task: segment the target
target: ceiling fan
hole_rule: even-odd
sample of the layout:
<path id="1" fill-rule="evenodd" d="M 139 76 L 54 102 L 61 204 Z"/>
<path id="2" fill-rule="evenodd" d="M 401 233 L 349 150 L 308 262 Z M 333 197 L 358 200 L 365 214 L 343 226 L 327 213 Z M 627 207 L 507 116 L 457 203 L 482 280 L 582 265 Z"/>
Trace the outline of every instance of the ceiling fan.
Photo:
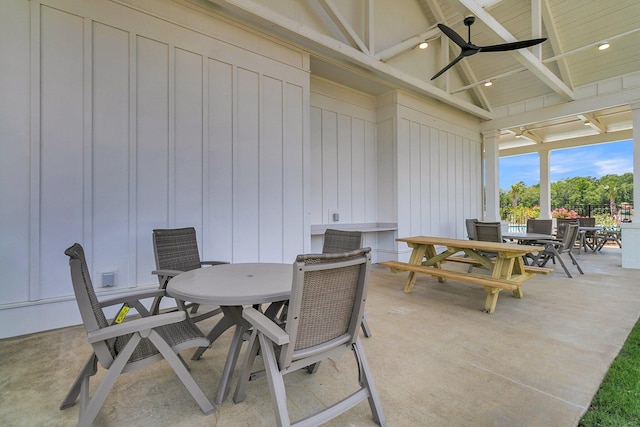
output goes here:
<path id="1" fill-rule="evenodd" d="M 462 49 L 461 53 L 450 63 L 431 78 L 431 80 L 434 80 L 462 59 L 480 52 L 497 52 L 515 50 L 536 45 L 545 41 L 547 38 L 541 38 L 487 46 L 478 46 L 471 43 L 471 26 L 475 21 L 475 16 L 467 16 L 463 22 L 468 28 L 468 37 L 469 41 L 465 42 L 463 38 L 450 28 L 442 24 L 437 24 L 441 31 L 446 35 Z"/>

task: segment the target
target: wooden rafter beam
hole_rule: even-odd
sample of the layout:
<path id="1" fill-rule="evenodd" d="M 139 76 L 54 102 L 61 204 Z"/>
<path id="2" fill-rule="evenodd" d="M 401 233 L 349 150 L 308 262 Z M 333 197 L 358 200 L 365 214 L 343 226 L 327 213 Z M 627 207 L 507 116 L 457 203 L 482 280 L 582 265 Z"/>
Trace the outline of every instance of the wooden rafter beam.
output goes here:
<path id="1" fill-rule="evenodd" d="M 360 51 L 366 54 L 370 54 L 369 48 L 365 44 L 353 28 L 332 1 L 333 0 L 320 0 L 321 5 L 325 11 L 347 39 L 358 47 Z"/>
<path id="2" fill-rule="evenodd" d="M 541 60 L 537 58 L 527 49 L 519 49 L 511 52 L 519 62 L 520 62 L 537 77 L 564 99 L 569 100 L 575 100 L 575 95 L 573 91 L 544 65 Z M 506 42 L 514 42 L 518 40 L 510 33 L 494 18 L 488 13 L 474 0 L 458 0 L 467 8 L 479 19 L 484 22 L 487 26 Z"/>

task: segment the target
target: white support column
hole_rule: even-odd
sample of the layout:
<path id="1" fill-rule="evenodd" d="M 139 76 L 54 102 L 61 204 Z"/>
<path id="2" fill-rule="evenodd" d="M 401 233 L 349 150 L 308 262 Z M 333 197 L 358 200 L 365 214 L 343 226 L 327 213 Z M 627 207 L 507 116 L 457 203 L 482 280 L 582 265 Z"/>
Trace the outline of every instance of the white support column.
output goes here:
<path id="1" fill-rule="evenodd" d="M 550 149 L 545 149 L 538 151 L 539 157 L 540 168 L 539 172 L 540 176 L 540 219 L 551 219 L 551 205 L 550 182 Z"/>
<path id="2" fill-rule="evenodd" d="M 499 130 L 488 131 L 483 133 L 483 147 L 484 191 L 484 220 L 489 221 L 500 221 L 500 216 L 499 205 L 500 201 L 499 196 L 499 144 L 498 146 Z"/>
<path id="3" fill-rule="evenodd" d="M 622 268 L 629 268 L 640 269 L 640 217 L 636 218 L 634 214 L 633 223 L 622 223 L 622 239 L 623 243 L 622 254 Z M 640 100 L 630 104 L 632 115 L 633 139 L 633 164 L 634 204 L 633 208 L 635 214 L 635 208 L 640 202 Z"/>

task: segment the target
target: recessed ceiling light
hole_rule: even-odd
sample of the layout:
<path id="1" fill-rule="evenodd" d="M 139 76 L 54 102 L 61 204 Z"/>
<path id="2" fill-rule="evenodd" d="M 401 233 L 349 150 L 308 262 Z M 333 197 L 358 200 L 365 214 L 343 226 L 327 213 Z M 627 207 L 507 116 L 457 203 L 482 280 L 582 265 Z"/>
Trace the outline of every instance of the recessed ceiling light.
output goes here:
<path id="1" fill-rule="evenodd" d="M 489 80 L 485 82 L 484 85 L 485 87 L 489 87 L 492 86 L 493 82 L 490 80 Z"/>
<path id="2" fill-rule="evenodd" d="M 606 41 L 604 41 L 599 44 L 598 45 L 598 50 L 605 50 L 609 48 L 610 46 L 610 44 Z"/>
<path id="3" fill-rule="evenodd" d="M 421 49 L 426 49 L 429 45 L 427 41 L 424 41 L 422 42 L 417 46 Z"/>

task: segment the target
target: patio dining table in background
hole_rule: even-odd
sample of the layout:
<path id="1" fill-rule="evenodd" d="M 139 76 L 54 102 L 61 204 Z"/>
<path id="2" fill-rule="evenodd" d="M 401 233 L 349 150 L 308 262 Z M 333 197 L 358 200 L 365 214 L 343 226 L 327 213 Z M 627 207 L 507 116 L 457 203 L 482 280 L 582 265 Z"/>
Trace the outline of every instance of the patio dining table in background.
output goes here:
<path id="1" fill-rule="evenodd" d="M 187 301 L 205 305 L 217 305 L 221 307 L 223 316 L 209 333 L 208 337 L 212 343 L 225 331 L 235 325 L 234 332 L 216 396 L 214 401 L 219 404 L 225 399 L 229 381 L 235 367 L 242 343 L 242 337 L 249 327 L 248 322 L 242 318 L 243 305 L 249 305 L 284 302 L 289 299 L 291 291 L 293 268 L 292 264 L 262 263 L 239 263 L 218 265 L 193 270 L 179 274 L 167 284 L 167 294 L 179 301 Z M 265 313 L 268 316 L 275 315 L 281 304 L 272 304 Z M 198 359 L 207 348 L 205 347 L 197 350 L 192 359 Z"/>

